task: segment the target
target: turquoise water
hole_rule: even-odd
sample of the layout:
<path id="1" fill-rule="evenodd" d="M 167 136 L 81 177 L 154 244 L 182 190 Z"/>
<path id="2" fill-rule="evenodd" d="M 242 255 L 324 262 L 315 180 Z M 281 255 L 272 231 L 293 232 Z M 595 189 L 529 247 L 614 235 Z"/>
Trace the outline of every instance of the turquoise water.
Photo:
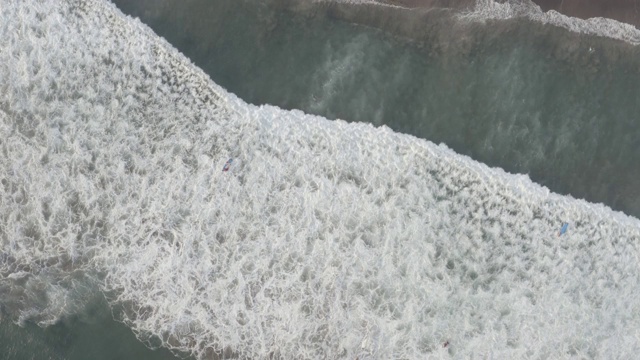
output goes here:
<path id="1" fill-rule="evenodd" d="M 270 204 L 269 212 L 279 216 L 270 216 L 266 230 L 253 230 L 263 219 L 251 219 L 251 211 L 237 210 L 233 206 L 212 209 L 200 203 L 198 197 L 163 177 L 153 166 L 163 167 L 171 156 L 182 159 L 172 176 L 197 188 L 201 183 L 224 181 L 202 170 L 183 170 L 195 162 L 191 149 L 208 147 L 189 134 L 210 134 L 194 120 L 195 131 L 181 121 L 160 129 L 178 129 L 178 138 L 165 143 L 145 133 L 145 122 L 200 118 L 188 112 L 194 110 L 180 101 L 148 90 L 156 85 L 143 82 L 144 74 L 124 85 L 133 84 L 133 94 L 153 93 L 151 100 L 109 95 L 120 90 L 108 87 L 91 89 L 77 95 L 72 86 L 78 86 L 86 80 L 76 81 L 73 75 L 58 84 L 60 93 L 71 98 L 100 104 L 102 111 L 114 111 L 100 120 L 126 118 L 136 129 L 107 127 L 110 137 L 93 151 L 99 160 L 96 167 L 108 169 L 99 174 L 115 185 L 108 186 L 109 191 L 122 193 L 142 186 L 147 193 L 132 193 L 131 199 L 144 199 L 149 215 L 131 210 L 128 195 L 113 201 L 107 190 L 92 190 L 111 209 L 94 216 L 109 224 L 110 237 L 105 243 L 121 241 L 124 245 L 90 245 L 105 251 L 100 263 L 113 278 L 104 277 L 128 290 L 128 287 L 140 292 L 122 302 L 135 300 L 139 293 L 151 297 L 143 313 L 151 308 L 151 302 L 166 311 L 183 304 L 165 304 L 137 281 L 153 283 L 145 271 L 134 267 L 146 261 L 145 251 L 151 248 L 182 266 L 183 249 L 172 241 L 179 235 L 189 257 L 204 253 L 199 244 L 204 242 L 211 226 L 198 216 L 200 212 L 226 221 L 214 236 L 233 244 L 236 235 L 241 240 L 254 237 L 274 240 L 243 248 L 243 241 L 237 240 L 237 245 L 219 245 L 229 255 L 220 262 L 234 267 L 237 260 L 243 276 L 211 280 L 211 287 L 171 299 L 201 297 L 205 303 L 210 298 L 236 310 L 237 303 L 228 304 L 215 295 L 240 288 L 244 275 L 252 287 L 262 280 L 252 277 L 249 263 L 258 268 L 275 265 L 276 269 L 300 271 L 291 277 L 304 282 L 318 280 L 291 297 L 311 294 L 323 299 L 323 288 L 329 293 L 355 288 L 355 293 L 344 292 L 342 296 L 365 299 L 350 304 L 360 312 L 358 305 L 370 301 L 377 304 L 373 311 L 381 320 L 390 316 L 397 320 L 405 309 L 394 293 L 412 294 L 403 283 L 392 279 L 415 273 L 435 281 L 450 298 L 430 300 L 433 310 L 419 313 L 431 322 L 438 323 L 438 328 L 428 335 L 416 331 L 418 349 L 437 354 L 440 344 L 450 337 L 459 343 L 463 338 L 473 344 L 474 335 L 478 340 L 487 328 L 488 320 L 479 320 L 474 307 L 485 309 L 487 314 L 498 312 L 507 324 L 503 330 L 504 342 L 514 352 L 504 354 L 515 356 L 534 356 L 517 348 L 518 343 L 553 344 L 537 346 L 537 356 L 555 354 L 553 348 L 585 354 L 588 357 L 602 356 L 598 348 L 611 349 L 634 342 L 624 331 L 634 327 L 635 317 L 618 322 L 619 310 L 635 306 L 634 259 L 626 259 L 615 247 L 629 246 L 626 253 L 633 253 L 634 236 L 628 228 L 609 227 L 610 215 L 583 215 L 582 205 L 562 205 L 566 200 L 558 200 L 557 208 L 564 210 L 554 213 L 553 201 L 539 203 L 536 197 L 499 204 L 508 209 L 507 214 L 494 215 L 494 205 L 483 210 L 488 218 L 480 223 L 506 224 L 503 236 L 492 236 L 494 229 L 482 227 L 470 219 L 467 224 L 465 209 L 487 201 L 473 184 L 484 183 L 463 171 L 433 175 L 433 170 L 423 171 L 420 162 L 427 156 L 415 149 L 417 156 L 403 149 L 421 148 L 405 138 L 374 132 L 368 128 L 346 128 L 338 131 L 328 126 L 327 132 L 333 135 L 311 147 L 318 157 L 324 153 L 317 148 L 332 152 L 336 158 L 328 158 L 311 167 L 314 157 L 304 157 L 307 147 L 302 144 L 312 136 L 300 135 L 297 121 L 283 122 L 279 129 L 291 128 L 291 135 L 256 135 L 256 143 L 265 144 L 256 153 L 277 153 L 280 157 L 265 157 L 271 167 L 295 180 L 273 179 L 273 171 L 265 171 L 239 149 L 251 149 L 249 144 L 233 145 L 235 130 L 209 141 L 230 149 L 224 156 L 238 158 L 239 169 L 254 169 L 256 176 L 239 175 L 236 182 L 225 183 L 227 190 L 212 193 L 222 198 L 231 193 L 232 200 L 225 204 L 239 204 L 237 209 L 258 209 L 261 201 Z M 274 104 L 286 109 L 298 109 L 329 118 L 385 125 L 398 132 L 440 143 L 490 166 L 499 166 L 509 172 L 528 174 L 533 181 L 560 193 L 599 202 L 636 217 L 640 216 L 640 194 L 635 180 L 640 176 L 640 123 L 636 118 L 639 111 L 634 95 L 638 92 L 640 68 L 636 60 L 637 49 L 620 42 L 574 34 L 525 21 L 506 22 L 502 26 L 474 25 L 468 28 L 456 28 L 458 41 L 446 45 L 451 39 L 414 41 L 381 30 L 342 22 L 330 13 L 319 12 L 310 17 L 270 7 L 265 2 L 188 1 L 177 4 L 175 2 L 115 2 L 125 11 L 140 18 L 203 69 L 213 81 L 251 104 Z M 27 320 L 22 328 L 12 323 L 16 318 L 11 307 L 16 296 L 6 273 L 2 273 L 3 320 L 0 323 L 0 345 L 9 359 L 167 359 L 175 357 L 166 350 L 150 351 L 134 335 L 132 327 L 144 334 L 149 324 L 159 325 L 160 331 L 186 331 L 168 320 L 150 317 L 149 323 L 135 324 L 137 314 L 128 319 L 133 322 L 126 326 L 112 320 L 111 310 L 102 297 L 87 301 L 90 304 L 74 315 L 63 316 L 61 321 L 43 329 L 34 324 L 38 316 Z M 94 135 L 91 128 L 78 125 L 89 118 L 78 115 L 82 120 L 53 126 L 71 134 L 87 132 L 87 138 L 79 142 L 78 148 L 57 145 L 55 141 L 33 145 L 8 130 L 4 133 L 13 145 L 5 147 L 5 154 L 21 153 L 14 149 L 39 149 L 47 146 L 58 149 L 47 155 L 54 160 L 41 160 L 45 164 L 24 166 L 28 174 L 42 174 L 42 166 L 50 161 L 60 167 L 47 167 L 47 175 L 64 183 L 56 169 L 65 169 L 65 160 L 76 164 L 68 174 L 75 180 L 65 191 L 86 184 L 76 169 L 82 168 Z M 563 304 L 565 291 L 580 306 L 547 309 L 559 321 L 579 321 L 583 330 L 556 344 L 553 339 L 528 339 L 526 330 L 518 330 L 518 321 L 537 310 L 536 304 Z M 514 262 L 510 256 L 496 255 L 486 248 L 510 248 L 519 238 L 534 242 L 547 235 L 548 231 L 578 213 L 571 222 L 570 233 L 576 229 L 572 244 L 547 251 L 518 244 Z M 164 268 L 153 273 L 157 287 L 168 294 L 194 279 L 179 277 L 184 274 L 199 273 L 187 267 Z M 367 327 L 365 340 L 355 340 L 360 322 L 349 323 L 356 331 L 343 341 L 357 344 L 366 349 L 371 343 L 401 347 L 405 338 L 396 343 L 384 343 L 383 330 Z M 2 99 L 2 110 L 7 112 L 7 120 L 22 112 L 32 113 L 35 119 L 43 113 L 55 118 L 57 110 L 29 108 L 31 100 L 16 105 Z M 101 209 L 82 193 L 75 196 L 59 191 L 62 200 L 70 208 L 85 207 L 73 216 L 82 217 L 87 209 Z M 415 233 L 433 241 L 435 271 L 427 275 L 422 274 L 417 264 L 428 260 L 412 254 L 431 252 L 430 245 L 415 239 Z M 307 181 L 313 184 L 302 192 L 312 193 L 314 190 L 327 188 L 334 202 L 322 202 L 322 200 L 297 195 L 292 185 Z M 16 183 L 43 193 L 53 192 L 37 177 L 16 172 Z M 437 199 L 437 212 L 423 212 L 431 199 L 427 189 L 423 187 L 422 179 L 438 179 L 433 187 L 441 186 L 447 190 L 433 196 Z M 381 177 L 381 174 L 357 167 L 339 171 L 326 170 L 332 162 L 348 164 L 371 161 L 372 168 L 394 172 Z M 335 240 L 336 250 L 320 241 L 307 243 L 305 249 L 290 249 L 289 236 Z M 341 259 L 352 266 L 325 268 L 314 259 L 332 259 L 328 263 L 340 262 L 340 254 L 350 251 L 363 255 Z M 345 132 L 360 134 L 350 139 L 369 156 L 348 155 L 351 147 L 340 140 Z M 150 236 L 160 244 L 171 243 L 169 248 L 142 245 L 134 235 L 131 241 L 122 232 Z M 139 119 L 100 97 L 115 98 L 120 104 L 141 101 L 133 110 L 140 111 Z M 564 283 L 556 278 L 586 278 L 609 290 L 596 292 L 576 281 Z M 289 329 L 296 324 L 273 322 L 307 340 L 317 341 L 317 333 Z M 607 322 L 618 339 L 602 337 L 597 321 Z M 127 59 L 122 68 L 141 71 L 137 61 L 147 66 L 149 59 Z M 305 221 L 281 231 L 281 218 L 295 220 L 302 214 Z M 18 85 L 2 80 L 4 88 L 20 100 L 22 96 Z M 219 328 L 228 329 L 229 319 L 223 317 L 232 310 L 213 311 L 220 321 Z M 353 205 L 376 221 L 356 218 L 343 215 L 351 212 Z M 157 235 L 152 225 L 173 226 L 173 235 Z M 537 285 L 550 282 L 554 285 L 520 293 L 517 289 L 525 284 Z M 603 237 L 592 229 L 580 230 L 591 222 L 603 221 Z M 278 196 L 268 197 L 256 189 L 273 185 L 279 189 Z M 301 312 L 313 314 L 322 303 L 300 304 Z M 17 192 L 3 199 L 4 205 L 23 203 Z M 116 71 L 90 61 L 83 65 L 106 73 Z M 355 314 L 332 309 L 333 322 Z M 405 335 L 407 326 L 423 329 L 424 323 L 403 323 L 397 326 L 406 330 L 396 330 Z M 416 177 L 408 180 L 398 176 L 392 164 Z M 254 184 L 255 199 L 245 199 L 246 184 Z M 264 118 L 275 119 L 288 116 L 265 109 Z M 458 233 L 466 234 L 455 247 L 447 242 Z M 486 302 L 481 290 L 504 297 Z M 353 269 L 385 267 L 387 274 Z M 268 280 L 293 286 L 285 275 Z M 216 158 L 214 149 L 195 153 L 213 155 L 208 161 L 227 161 Z M 401 239 L 391 245 L 376 242 L 378 238 Z M 531 302 L 514 309 L 505 304 L 524 300 Z M 131 144 L 109 152 L 101 150 L 114 144 Z M 320 222 L 339 224 L 327 228 L 307 218 L 325 219 Z M 72 103 L 77 114 L 83 114 L 82 101 Z M 380 188 L 385 189 L 381 198 L 367 202 Z M 456 350 L 454 345 L 448 355 L 468 354 L 465 349 Z M 524 211 L 524 221 L 512 219 L 513 213 Z M 539 234 L 532 238 L 519 228 L 533 224 L 527 231 Z M 481 227 L 482 237 L 489 245 L 475 244 Z M 592 318 L 579 318 L 584 304 Z M 151 167 L 143 158 L 158 153 Z M 575 269 L 561 261 L 567 252 Z M 248 339 L 225 338 L 229 342 L 250 343 Z M 461 227 L 450 231 L 446 223 L 462 223 Z M 439 31 L 443 33 L 454 20 L 446 20 Z M 129 313 L 115 306 L 116 318 Z M 591 312 L 591 304 L 598 309 L 612 309 L 614 315 L 599 310 Z M 129 136 L 131 132 L 146 140 L 138 143 Z M 164 282 L 163 278 L 174 276 L 184 281 Z M 2 224 L 24 224 L 20 217 Z M 539 265 L 527 253 L 532 252 L 542 259 Z M 306 264 L 299 254 L 314 254 Z M 340 283 L 333 288 L 323 275 Z M 104 61 L 123 61 L 117 54 Z M 409 262 L 393 268 L 403 256 Z M 162 114 L 175 101 L 171 115 Z M 437 281 L 453 283 L 453 291 Z M 154 195 L 172 194 L 165 199 L 157 200 Z M 478 341 L 474 347 L 496 345 Z M 318 319 L 300 322 L 311 327 Z M 287 142 L 295 138 L 301 150 Z M 137 54 L 135 47 L 127 48 L 127 54 Z M 603 275 L 599 269 L 611 268 L 611 273 Z M 290 200 L 314 205 L 291 205 Z M 9 162 L 3 163 L 4 169 L 15 169 Z M 40 218 L 26 211 L 28 220 Z M 186 263 L 197 267 L 199 261 L 189 260 Z M 202 234 L 188 225 L 201 226 Z M 436 157 L 428 162 L 448 162 Z M 157 209 L 177 209 L 166 214 Z M 99 83 L 104 80 L 98 75 L 92 81 Z M 291 299 L 286 296 L 279 298 L 285 304 Z M 253 334 L 257 338 L 269 338 L 269 335 Z M 48 55 L 56 61 L 65 56 Z M 608 247 L 608 240 L 621 238 Z M 365 233 L 364 240 L 352 234 Z M 374 315 L 364 316 L 374 324 Z M 18 125 L 19 133 L 30 134 Z M 265 128 L 271 122 L 260 119 Z M 148 134 L 156 134 L 157 129 L 150 128 Z M 407 148 L 395 148 L 394 141 Z M 287 259 L 279 263 L 278 253 Z M 460 327 L 466 321 L 472 329 Z M 170 336 L 162 340 L 175 344 Z M 393 178 L 393 182 L 385 183 L 385 177 Z M 287 287 L 274 287 L 274 293 Z M 381 251 L 374 256 L 368 250 Z M 459 175 L 462 186 L 454 180 Z M 8 264 L 3 252 L 3 266 Z M 403 208 L 403 204 L 411 204 L 410 209 Z M 352 225 L 363 220 L 365 225 Z M 387 155 L 391 164 L 383 162 Z M 151 337 L 153 345 L 160 341 Z M 224 337 L 208 328 L 217 337 Z M 233 246 L 242 248 L 234 253 Z M 270 305 L 280 310 L 276 302 Z M 60 283 L 64 287 L 66 275 Z M 545 332 L 545 325 L 537 324 Z M 509 274 L 501 275 L 502 268 Z M 498 321 L 493 326 L 504 326 Z M 336 214 L 344 216 L 344 222 Z"/>

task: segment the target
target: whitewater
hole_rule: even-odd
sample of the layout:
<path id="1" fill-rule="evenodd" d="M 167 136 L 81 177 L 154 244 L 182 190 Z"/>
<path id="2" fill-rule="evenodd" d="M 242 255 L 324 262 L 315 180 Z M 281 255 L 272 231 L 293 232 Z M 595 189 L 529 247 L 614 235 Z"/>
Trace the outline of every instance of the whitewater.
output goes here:
<path id="1" fill-rule="evenodd" d="M 10 1 L 1 3 L 0 44 L 0 302 L 3 321 L 49 325 L 80 312 L 98 293 L 105 296 L 117 317 L 150 346 L 162 346 L 200 358 L 367 359 L 468 358 L 631 358 L 640 351 L 640 221 L 605 206 L 555 194 L 522 176 L 489 167 L 429 141 L 367 124 L 335 121 L 270 106 L 251 106 L 215 84 L 186 58 L 139 21 L 126 17 L 110 3 L 97 0 Z M 566 234 L 557 234 L 564 222 L 570 223 Z M 232 158 L 228 172 L 222 168 Z"/>
<path id="2" fill-rule="evenodd" d="M 449 3 L 443 2 L 437 6 L 438 2 L 424 2 L 427 7 L 452 10 L 456 17 L 462 20 L 486 23 L 494 21 L 520 20 L 524 19 L 534 22 L 557 27 L 576 33 L 604 37 L 619 40 L 634 45 L 640 44 L 640 30 L 633 26 L 610 18 L 598 17 L 583 19 L 564 15 L 554 10 L 544 11 L 531 0 L 475 0 L 472 5 L 457 5 L 455 1 Z M 294 4 L 316 3 L 325 5 L 330 4 L 339 4 L 363 8 L 370 7 L 380 7 L 397 10 L 413 11 L 413 9 L 396 4 L 393 0 L 281 0 Z"/>

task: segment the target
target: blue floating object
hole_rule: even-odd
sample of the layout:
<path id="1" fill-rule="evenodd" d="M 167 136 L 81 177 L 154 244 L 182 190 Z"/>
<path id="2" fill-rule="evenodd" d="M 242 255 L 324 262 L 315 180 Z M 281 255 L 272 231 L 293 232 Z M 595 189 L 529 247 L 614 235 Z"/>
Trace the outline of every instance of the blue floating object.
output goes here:
<path id="1" fill-rule="evenodd" d="M 222 170 L 223 172 L 227 172 L 229 170 L 231 165 L 233 161 L 233 159 L 229 159 L 225 164 Z"/>
<path id="2" fill-rule="evenodd" d="M 563 223 L 562 227 L 559 232 L 558 236 L 564 235 L 563 234 L 567 231 L 569 224 L 567 223 Z"/>

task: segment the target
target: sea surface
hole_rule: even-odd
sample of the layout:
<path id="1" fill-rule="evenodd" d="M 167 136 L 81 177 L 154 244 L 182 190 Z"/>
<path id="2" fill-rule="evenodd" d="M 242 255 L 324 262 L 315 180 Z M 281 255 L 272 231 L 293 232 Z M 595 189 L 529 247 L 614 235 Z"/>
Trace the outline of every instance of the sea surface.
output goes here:
<path id="1" fill-rule="evenodd" d="M 0 5 L 0 47 L 0 351 L 6 359 L 174 359 L 176 355 L 194 358 L 342 358 L 346 359 L 489 358 L 629 358 L 640 351 L 640 186 L 639 53 L 635 28 L 605 19 L 586 21 L 541 12 L 530 3 L 481 1 L 471 10 L 412 10 L 334 2 L 262 1 L 36 1 L 11 1 Z"/>

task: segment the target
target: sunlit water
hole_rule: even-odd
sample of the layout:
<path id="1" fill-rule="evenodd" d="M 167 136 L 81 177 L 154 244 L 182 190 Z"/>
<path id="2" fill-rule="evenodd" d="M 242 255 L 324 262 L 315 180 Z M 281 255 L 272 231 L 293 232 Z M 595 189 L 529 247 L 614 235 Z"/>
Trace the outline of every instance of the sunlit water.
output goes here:
<path id="1" fill-rule="evenodd" d="M 555 190 L 598 201 L 637 215 L 637 124 L 634 94 L 638 68 L 632 61 L 603 55 L 594 63 L 599 50 L 631 51 L 624 45 L 589 39 L 567 59 L 561 60 L 548 32 L 539 37 L 521 28 L 453 51 L 393 39 L 390 35 L 317 17 L 301 18 L 289 13 L 254 11 L 250 2 L 210 9 L 212 42 L 194 41 L 192 51 L 215 81 L 252 103 L 268 103 L 385 127 L 329 120 L 295 111 L 249 105 L 217 85 L 143 25 L 123 17 L 114 7 L 95 1 L 37 4 L 14 1 L 3 4 L 0 47 L 1 218 L 0 299 L 4 339 L 17 338 L 34 350 L 12 348 L 16 358 L 34 358 L 37 350 L 53 359 L 83 358 L 100 335 L 86 336 L 83 331 L 103 322 L 108 345 L 93 358 L 157 358 L 163 356 L 136 346 L 126 328 L 108 321 L 111 311 L 147 345 L 175 349 L 198 356 L 309 358 L 403 358 L 492 356 L 496 358 L 629 357 L 639 352 L 638 220 L 601 206 L 553 193 L 522 176 L 490 168 L 478 161 L 525 173 Z M 584 49 L 584 69 L 571 64 Z M 426 140 L 445 143 L 468 158 Z M 557 235 L 562 222 L 570 223 L 568 233 Z M 232 16 L 235 11 L 246 11 L 247 17 Z M 229 171 L 221 171 L 231 157 Z"/>

